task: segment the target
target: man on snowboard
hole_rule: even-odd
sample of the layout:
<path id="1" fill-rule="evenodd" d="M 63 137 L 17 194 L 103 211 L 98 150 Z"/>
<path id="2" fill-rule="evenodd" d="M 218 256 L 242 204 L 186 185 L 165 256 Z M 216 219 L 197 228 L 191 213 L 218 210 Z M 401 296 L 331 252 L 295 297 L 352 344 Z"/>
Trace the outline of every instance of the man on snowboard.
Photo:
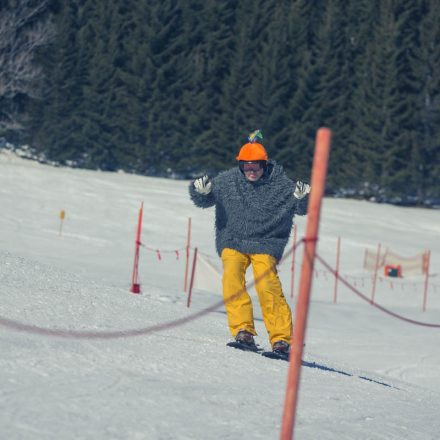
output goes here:
<path id="1" fill-rule="evenodd" d="M 276 265 L 281 258 L 290 234 L 294 215 L 305 215 L 310 185 L 299 181 L 294 182 L 286 176 L 281 165 L 269 159 L 264 146 L 255 141 L 263 136 L 259 130 L 249 136 L 250 142 L 242 146 L 237 157 L 238 166 L 220 173 L 212 180 L 206 175 L 192 182 L 189 189 L 190 196 L 195 205 L 202 208 L 207 208 L 215 205 L 216 248 L 223 262 L 223 293 L 229 328 L 236 341 L 249 350 L 257 350 L 254 340 L 255 331 L 251 298 L 245 288 L 245 271 L 252 264 L 254 279 L 258 280 L 256 287 L 264 321 L 273 351 L 278 354 L 288 356 L 292 334 L 292 320 L 290 308 L 285 299 L 277 272 Z"/>

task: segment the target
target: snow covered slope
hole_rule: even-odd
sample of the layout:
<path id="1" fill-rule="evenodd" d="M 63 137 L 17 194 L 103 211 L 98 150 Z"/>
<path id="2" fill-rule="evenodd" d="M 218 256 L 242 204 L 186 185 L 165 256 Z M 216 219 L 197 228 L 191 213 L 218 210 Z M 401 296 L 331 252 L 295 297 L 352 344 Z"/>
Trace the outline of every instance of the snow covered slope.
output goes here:
<path id="1" fill-rule="evenodd" d="M 221 300 L 214 285 L 211 292 L 195 290 L 190 310 L 186 306 L 186 296 L 182 291 L 187 218 L 192 217 L 192 244 L 214 258 L 213 210 L 199 210 L 192 205 L 187 194 L 187 182 L 120 174 L 50 167 L 21 159 L 5 151 L 0 153 L 0 382 L 0 439 L 277 439 L 279 435 L 288 364 L 227 348 L 224 343 L 229 339 L 223 306 L 192 321 L 155 332 L 147 330 L 151 326 L 186 318 Z M 314 281 L 295 435 L 296 440 L 335 439 L 439 440 L 440 436 L 440 329 L 413 325 L 382 313 L 340 285 L 337 304 L 332 304 L 334 280 L 318 263 Z M 427 312 L 422 312 L 423 278 L 378 281 L 376 301 L 409 319 L 440 324 L 440 274 L 440 225 L 440 212 L 338 199 L 325 199 L 317 253 L 334 265 L 337 236 L 342 238 L 341 272 L 369 297 L 372 278 L 361 270 L 365 246 L 374 249 L 378 242 L 403 255 L 412 256 L 426 249 L 431 249 L 431 273 Z M 141 296 L 129 293 L 137 216 L 140 202 L 144 201 L 144 224 L 140 262 Z M 115 338 L 67 338 L 67 331 L 114 332 Z M 260 345 L 269 348 L 259 308 L 254 301 Z M 290 260 L 279 267 L 287 297 L 290 285 Z M 306 218 L 297 218 L 298 236 L 303 236 Z M 67 212 L 61 236 L 59 232 L 59 211 Z M 138 336 L 123 335 L 123 331 L 141 329 Z M 38 329 L 50 329 L 59 336 L 40 334 Z M 161 250 L 161 260 L 157 259 L 156 249 Z M 296 255 L 300 265 L 301 248 Z M 13 327 L 27 325 L 22 331 Z"/>

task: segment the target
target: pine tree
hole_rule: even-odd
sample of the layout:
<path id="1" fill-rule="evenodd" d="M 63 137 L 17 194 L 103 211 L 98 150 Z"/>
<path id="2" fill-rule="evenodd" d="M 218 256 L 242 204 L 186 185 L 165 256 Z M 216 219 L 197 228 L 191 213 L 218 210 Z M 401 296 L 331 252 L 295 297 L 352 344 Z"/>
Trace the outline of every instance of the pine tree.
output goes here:
<path id="1" fill-rule="evenodd" d="M 352 163 L 350 137 L 355 124 L 354 119 L 352 92 L 355 86 L 354 64 L 352 47 L 349 39 L 348 24 L 345 15 L 347 5 L 345 1 L 335 0 L 327 2 L 321 24 L 318 30 L 316 44 L 317 60 L 316 65 L 318 82 L 313 99 L 313 109 L 318 127 L 325 126 L 333 129 L 332 150 L 330 158 L 330 171 L 328 187 L 336 187 L 342 185 L 351 186 L 356 175 L 356 165 Z"/>
<path id="2" fill-rule="evenodd" d="M 440 197 L 440 30 L 438 24 L 440 20 L 440 4 L 434 0 L 421 1 L 421 19 L 419 25 L 419 42 L 413 49 L 411 67 L 416 82 L 417 92 L 415 102 L 414 123 L 411 142 L 411 159 L 410 164 L 412 185 L 419 200 L 423 200 L 427 197 Z"/>
<path id="3" fill-rule="evenodd" d="M 287 102 L 287 110 L 290 120 L 287 138 L 283 149 L 279 153 L 278 158 L 291 173 L 293 177 L 303 180 L 309 179 L 313 152 L 313 145 L 316 131 L 319 127 L 318 120 L 314 105 L 314 100 L 318 83 L 317 55 L 316 48 L 317 33 L 321 20 L 321 15 L 323 10 L 321 1 L 313 1 L 299 0 L 292 5 L 289 14 L 289 52 L 288 56 L 292 58 L 289 73 L 293 81 L 291 95 Z"/>
<path id="4" fill-rule="evenodd" d="M 231 160 L 232 133 L 231 120 L 231 108 L 228 97 L 223 88 L 229 77 L 234 49 L 234 31 L 236 24 L 236 9 L 238 2 L 234 0 L 219 2 L 213 0 L 203 3 L 203 10 L 200 4 L 198 14 L 199 19 L 193 26 L 193 32 L 188 32 L 191 37 L 191 41 L 195 40 L 189 55 L 193 63 L 193 71 L 189 84 L 188 94 L 191 98 L 190 105 L 186 110 L 191 116 L 188 120 L 188 135 L 186 139 L 189 155 L 185 157 L 182 166 L 187 170 L 218 170 L 228 166 Z M 190 11 L 191 15 L 196 11 Z"/>
<path id="5" fill-rule="evenodd" d="M 81 141 L 81 121 L 78 116 L 82 100 L 81 84 L 87 73 L 87 62 L 77 48 L 78 16 L 78 2 L 71 2 L 67 4 L 63 4 L 58 14 L 57 29 L 57 37 L 55 41 L 42 56 L 45 61 L 46 80 L 48 92 L 43 103 L 36 103 L 29 109 L 32 120 L 30 128 L 30 133 L 32 144 L 40 152 L 45 154 L 49 159 L 66 163 L 75 163 L 82 166 L 81 158 L 82 150 L 77 148 Z"/>
<path id="6" fill-rule="evenodd" d="M 395 18 L 392 0 L 388 0 L 380 3 L 378 11 L 379 15 L 373 31 L 374 37 L 367 46 L 364 61 L 362 67 L 362 76 L 360 81 L 357 108 L 358 123 L 356 130 L 356 140 L 354 138 L 357 160 L 365 166 L 361 176 L 368 188 L 376 194 L 383 191 L 394 171 L 390 166 L 393 155 L 396 154 L 396 140 L 399 134 L 401 102 L 402 97 L 399 93 L 398 85 L 397 62 L 398 50 L 395 39 L 398 32 L 398 24 Z"/>

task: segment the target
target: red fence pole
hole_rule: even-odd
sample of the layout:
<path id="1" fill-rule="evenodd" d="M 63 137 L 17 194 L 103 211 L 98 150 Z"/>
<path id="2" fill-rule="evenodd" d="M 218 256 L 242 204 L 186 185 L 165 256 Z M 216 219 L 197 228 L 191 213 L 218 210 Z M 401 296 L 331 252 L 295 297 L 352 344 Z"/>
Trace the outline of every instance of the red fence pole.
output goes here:
<path id="1" fill-rule="evenodd" d="M 193 286 L 194 279 L 196 266 L 197 260 L 197 256 L 198 248 L 196 247 L 194 251 L 194 253 L 192 269 L 190 281 L 189 290 L 187 300 L 187 307 L 190 307 L 190 304 Z"/>
<path id="2" fill-rule="evenodd" d="M 380 254 L 381 248 L 381 244 L 379 243 L 376 257 L 375 270 L 373 278 L 372 286 L 371 299 L 370 301 L 372 305 L 374 303 L 376 288 L 377 277 L 379 265 Z"/>
<path id="3" fill-rule="evenodd" d="M 430 260 L 430 251 L 429 249 L 426 255 L 426 268 L 425 279 L 424 288 L 423 305 L 422 309 L 424 313 L 426 310 L 427 301 L 428 289 L 429 272 Z"/>
<path id="4" fill-rule="evenodd" d="M 184 282 L 183 291 L 186 292 L 187 286 L 188 271 L 189 265 L 189 255 L 190 249 L 191 229 L 191 218 L 188 218 L 187 236 L 186 255 L 186 260 L 184 278 Z"/>
<path id="5" fill-rule="evenodd" d="M 337 289 L 339 272 L 340 256 L 340 249 L 341 239 L 342 238 L 338 237 L 337 246 L 336 266 L 335 275 L 335 281 L 334 288 L 333 303 L 335 304 L 337 300 Z"/>
<path id="6" fill-rule="evenodd" d="M 296 223 L 293 227 L 293 235 L 292 254 L 291 275 L 291 276 L 290 297 L 293 298 L 294 296 L 294 288 L 295 268 L 295 257 L 296 251 L 297 231 L 297 227 Z"/>
<path id="7" fill-rule="evenodd" d="M 134 262 L 132 276 L 132 283 L 130 291 L 133 293 L 140 294 L 140 285 L 138 281 L 138 273 L 139 253 L 139 249 L 141 242 L 142 216 L 143 218 L 143 201 L 139 210 L 137 230 L 136 232 L 135 249 Z"/>
<path id="8" fill-rule="evenodd" d="M 322 199 L 324 194 L 331 138 L 331 131 L 327 128 L 321 128 L 317 131 L 311 181 L 311 191 L 308 206 L 308 215 L 301 273 L 299 292 L 296 309 L 296 315 L 290 357 L 290 361 L 281 430 L 281 440 L 288 440 L 293 439 L 293 433 L 298 397 L 301 363 L 306 326 L 315 255 Z"/>

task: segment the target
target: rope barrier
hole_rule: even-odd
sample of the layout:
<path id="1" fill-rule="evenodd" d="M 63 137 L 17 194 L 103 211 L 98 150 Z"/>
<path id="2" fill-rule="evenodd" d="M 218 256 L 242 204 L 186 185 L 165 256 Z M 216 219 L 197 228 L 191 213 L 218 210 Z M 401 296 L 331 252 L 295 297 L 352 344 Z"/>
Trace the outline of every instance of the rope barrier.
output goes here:
<path id="1" fill-rule="evenodd" d="M 4 317 L 0 317 L 0 325 L 18 331 L 37 334 L 44 336 L 52 336 L 73 339 L 112 339 L 145 335 L 168 329 L 175 328 L 200 318 L 205 315 L 214 311 L 224 305 L 225 301 L 223 299 L 210 306 L 183 318 L 162 323 L 138 329 L 134 329 L 111 331 L 90 331 L 54 329 L 45 328 L 30 324 L 26 324 L 10 319 Z M 339 274 L 324 260 L 316 253 L 316 258 L 336 277 L 347 287 L 365 301 L 387 314 L 394 317 L 410 323 L 427 327 L 440 328 L 440 324 L 426 323 L 407 318 L 392 311 L 376 303 L 371 303 L 370 299 L 364 295 Z M 315 241 L 318 239 L 313 237 L 309 238 L 305 237 L 297 242 L 280 260 L 279 264 L 286 260 L 301 244 L 310 241 Z M 251 287 L 268 275 L 270 268 L 247 285 Z M 231 296 L 228 301 L 235 299 L 238 296 L 247 288 L 245 287 Z M 159 250 L 150 248 L 149 250 L 157 251 Z M 176 251 L 167 251 L 171 253 Z"/>
<path id="2" fill-rule="evenodd" d="M 164 250 L 147 246 L 144 244 L 140 242 L 138 242 L 139 246 L 143 247 L 145 249 L 153 252 L 156 253 L 158 260 L 162 260 L 161 254 L 174 254 L 176 255 L 176 259 L 179 259 L 180 254 L 178 253 L 185 250 L 185 248 L 181 248 L 172 250 Z"/>
<path id="3" fill-rule="evenodd" d="M 18 331 L 46 336 L 59 337 L 69 339 L 112 339 L 147 335 L 156 332 L 177 327 L 198 319 L 216 310 L 225 304 L 224 298 L 212 305 L 190 315 L 185 317 L 146 327 L 138 329 L 134 329 L 114 331 L 90 331 L 54 329 L 45 328 L 34 325 L 26 324 L 8 318 L 0 317 L 0 326 L 6 327 Z M 248 287 L 252 287 L 266 277 L 272 269 L 270 267 L 258 277 L 248 284 Z M 283 261 L 303 243 L 304 239 L 302 239 L 290 250 L 281 258 L 280 263 Z M 227 301 L 232 301 L 246 290 L 246 286 L 232 295 L 231 295 Z"/>
<path id="4" fill-rule="evenodd" d="M 347 287 L 360 297 L 362 299 L 383 312 L 398 319 L 405 321 L 412 324 L 428 327 L 436 328 L 440 328 L 440 324 L 427 323 L 407 318 L 394 312 L 374 302 L 372 304 L 370 299 L 363 294 L 349 283 L 340 275 L 323 259 L 316 253 L 316 258 L 335 276 Z"/>

